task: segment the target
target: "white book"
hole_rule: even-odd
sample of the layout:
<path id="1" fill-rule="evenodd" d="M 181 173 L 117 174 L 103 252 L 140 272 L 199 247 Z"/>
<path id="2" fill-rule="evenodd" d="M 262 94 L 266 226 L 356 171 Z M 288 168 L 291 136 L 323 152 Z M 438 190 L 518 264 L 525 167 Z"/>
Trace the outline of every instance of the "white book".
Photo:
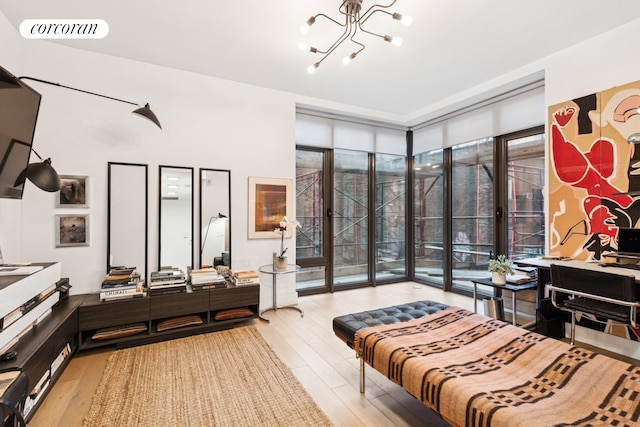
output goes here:
<path id="1" fill-rule="evenodd" d="M 60 367 L 64 361 L 65 359 L 65 353 L 63 350 L 54 360 L 51 365 L 51 376 L 53 377 Z"/>

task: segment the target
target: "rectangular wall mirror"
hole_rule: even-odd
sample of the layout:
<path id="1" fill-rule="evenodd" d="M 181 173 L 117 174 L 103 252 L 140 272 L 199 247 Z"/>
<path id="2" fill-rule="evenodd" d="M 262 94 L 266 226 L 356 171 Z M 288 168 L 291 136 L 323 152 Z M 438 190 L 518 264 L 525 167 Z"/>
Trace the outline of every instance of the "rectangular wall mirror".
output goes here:
<path id="1" fill-rule="evenodd" d="M 159 267 L 176 267 L 181 269 L 186 275 L 188 267 L 193 266 L 194 257 L 193 242 L 194 211 L 193 206 L 193 168 L 187 167 L 161 166 L 159 172 Z"/>
<path id="2" fill-rule="evenodd" d="M 142 278 L 147 277 L 148 242 L 148 166 L 144 164 L 136 164 L 108 162 L 108 193 L 107 244 L 107 272 L 109 272 L 112 266 L 120 266 L 135 267 Z"/>
<path id="3" fill-rule="evenodd" d="M 222 265 L 231 266 L 231 234 L 230 171 L 215 169 L 199 169 L 200 187 L 200 263 L 201 267 Z"/>

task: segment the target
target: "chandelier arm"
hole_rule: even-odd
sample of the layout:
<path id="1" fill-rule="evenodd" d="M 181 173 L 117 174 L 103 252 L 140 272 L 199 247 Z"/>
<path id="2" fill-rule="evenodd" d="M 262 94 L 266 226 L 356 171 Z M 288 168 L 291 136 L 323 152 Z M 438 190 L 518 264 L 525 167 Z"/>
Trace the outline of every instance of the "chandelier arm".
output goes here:
<path id="1" fill-rule="evenodd" d="M 340 13 L 346 16 L 350 15 L 347 13 L 346 6 L 349 1 L 350 0 L 343 0 L 342 4 L 340 5 L 338 10 L 339 12 Z"/>
<path id="2" fill-rule="evenodd" d="M 361 25 L 361 23 L 358 23 L 358 27 L 362 32 L 373 35 L 379 37 L 383 39 L 385 39 L 385 36 L 369 31 L 364 29 Z"/>
<path id="3" fill-rule="evenodd" d="M 362 43 L 361 43 L 356 40 L 355 41 L 356 32 L 354 32 L 350 38 L 351 41 L 356 44 L 362 47 L 357 51 L 353 54 L 357 55 L 365 49 L 365 45 Z"/>
<path id="4" fill-rule="evenodd" d="M 359 24 L 363 24 L 372 16 L 377 12 L 381 12 L 391 16 L 393 16 L 393 14 L 387 11 L 380 9 L 379 9 L 371 11 L 372 12 L 367 15 L 363 15 L 361 19 L 359 20 Z"/>
<path id="5" fill-rule="evenodd" d="M 357 22 L 353 23 L 348 20 L 345 23 L 345 27 L 346 25 L 345 31 L 341 37 L 329 48 L 321 59 L 316 63 L 318 66 L 339 46 L 346 40 L 351 37 L 355 36 L 355 31 Z M 353 35 L 352 33 L 353 30 Z"/>
<path id="6" fill-rule="evenodd" d="M 333 45 L 329 47 L 326 51 L 319 51 L 317 52 L 325 55 L 318 63 L 322 62 L 323 59 L 331 53 L 341 44 L 348 39 L 351 34 L 353 26 L 351 22 L 347 19 L 344 25 L 340 25 L 346 28 L 345 29 L 341 36 L 335 41 Z"/>
<path id="7" fill-rule="evenodd" d="M 329 16 L 325 14 L 321 13 L 316 15 L 313 18 L 323 17 L 342 27 L 344 27 L 346 26 L 346 22 L 345 24 L 342 24 Z"/>
<path id="8" fill-rule="evenodd" d="M 382 9 L 384 9 L 392 7 L 397 1 L 398 0 L 393 0 L 390 4 L 386 5 L 375 4 L 370 7 L 367 11 L 362 14 L 361 15 L 360 21 L 363 22 L 367 20 L 374 12 L 379 11 Z M 380 8 L 380 9 L 372 10 L 377 7 Z"/>

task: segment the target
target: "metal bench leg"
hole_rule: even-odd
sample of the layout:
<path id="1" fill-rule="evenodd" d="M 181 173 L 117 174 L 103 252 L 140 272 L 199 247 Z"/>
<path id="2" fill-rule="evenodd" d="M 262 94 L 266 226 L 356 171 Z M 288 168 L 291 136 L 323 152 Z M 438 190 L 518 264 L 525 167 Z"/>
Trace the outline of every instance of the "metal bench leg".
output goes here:
<path id="1" fill-rule="evenodd" d="M 570 344 L 573 345 L 574 345 L 575 339 L 575 334 L 576 318 L 575 311 L 571 311 L 571 321 L 570 340 Z"/>
<path id="2" fill-rule="evenodd" d="M 364 393 L 365 391 L 365 365 L 364 358 L 360 357 L 360 393 Z"/>

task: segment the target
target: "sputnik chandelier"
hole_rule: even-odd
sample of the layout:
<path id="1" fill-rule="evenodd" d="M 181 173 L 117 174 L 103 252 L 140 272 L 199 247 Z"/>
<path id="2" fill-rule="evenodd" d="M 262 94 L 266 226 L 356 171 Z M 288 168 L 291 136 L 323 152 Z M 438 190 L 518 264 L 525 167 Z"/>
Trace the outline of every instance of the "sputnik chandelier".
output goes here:
<path id="1" fill-rule="evenodd" d="M 306 34 L 315 22 L 317 18 L 322 17 L 344 28 L 342 35 L 326 50 L 321 50 L 315 47 L 309 47 L 301 45 L 303 49 L 313 53 L 323 55 L 320 59 L 312 65 L 307 70 L 310 74 L 316 71 L 320 64 L 344 42 L 349 40 L 358 46 L 357 50 L 343 58 L 343 63 L 346 65 L 365 49 L 365 45 L 357 40 L 358 31 L 379 37 L 385 41 L 400 47 L 402 43 L 402 38 L 378 34 L 364 29 L 363 26 L 370 17 L 376 13 L 381 12 L 388 15 L 404 24 L 408 26 L 412 21 L 411 17 L 402 15 L 398 13 L 392 13 L 385 10 L 389 8 L 395 4 L 397 0 L 393 0 L 390 4 L 386 5 L 375 4 L 368 9 L 363 14 L 361 11 L 363 0 L 339 0 L 341 3 L 339 7 L 339 11 L 344 17 L 344 23 L 341 23 L 326 15 L 321 13 L 310 17 L 301 28 L 301 33 Z"/>

